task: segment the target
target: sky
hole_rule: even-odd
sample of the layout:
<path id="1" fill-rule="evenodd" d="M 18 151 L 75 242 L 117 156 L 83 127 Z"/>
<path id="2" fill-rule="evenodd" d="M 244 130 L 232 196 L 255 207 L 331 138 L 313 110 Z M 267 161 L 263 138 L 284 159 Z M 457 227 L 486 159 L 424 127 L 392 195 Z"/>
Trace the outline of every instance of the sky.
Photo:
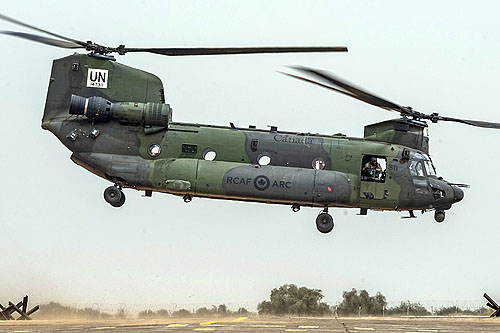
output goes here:
<path id="1" fill-rule="evenodd" d="M 105 310 L 123 307 L 132 312 L 150 308 L 189 308 L 225 303 L 232 309 L 240 307 L 255 310 L 257 303 L 269 298 L 270 289 L 289 283 L 321 289 L 329 305 L 341 301 L 343 290 L 365 289 L 371 294 L 381 291 L 392 306 L 406 299 L 428 305 L 483 305 L 483 292 L 500 300 L 500 267 L 496 259 L 500 244 L 498 184 L 500 131 L 449 123 L 430 124 L 430 151 L 439 175 L 450 181 L 470 184 L 463 201 L 453 206 L 442 225 L 434 222 L 433 213 L 417 214 L 418 219 L 400 219 L 408 213 L 370 211 L 367 216 L 357 216 L 356 209 L 330 209 L 336 223 L 332 234 L 321 235 L 314 226 L 318 209 L 305 208 L 293 214 L 290 207 L 195 198 L 189 205 L 177 197 L 156 193 L 148 199 L 139 192 L 126 189 L 127 203 L 118 210 L 104 202 L 102 192 L 110 184 L 69 161 L 70 153 L 51 133 L 40 128 L 52 61 L 74 52 L 0 35 L 1 53 L 0 108 L 2 112 L 0 218 L 0 303 L 20 299 L 27 293 L 35 303 L 54 301 L 79 307 L 90 306 Z M 416 1 L 252 1 L 137 1 L 126 4 L 122 1 L 46 1 L 42 7 L 35 1 L 5 2 L 1 13 L 42 28 L 77 39 L 113 46 L 124 44 L 129 47 L 304 46 L 349 46 L 349 53 L 171 57 L 149 54 L 132 54 L 117 57 L 121 63 L 153 73 L 162 79 L 174 121 L 226 125 L 232 122 L 241 127 L 277 125 L 280 130 L 328 134 L 341 133 L 361 138 L 364 126 L 398 116 L 335 93 L 279 74 L 287 66 L 300 65 L 327 70 L 401 105 L 409 105 L 422 112 L 460 118 L 500 122 L 500 107 L 497 102 L 500 55 L 499 1 Z M 6 22 L 0 22 L 0 30 L 28 31 Z"/>

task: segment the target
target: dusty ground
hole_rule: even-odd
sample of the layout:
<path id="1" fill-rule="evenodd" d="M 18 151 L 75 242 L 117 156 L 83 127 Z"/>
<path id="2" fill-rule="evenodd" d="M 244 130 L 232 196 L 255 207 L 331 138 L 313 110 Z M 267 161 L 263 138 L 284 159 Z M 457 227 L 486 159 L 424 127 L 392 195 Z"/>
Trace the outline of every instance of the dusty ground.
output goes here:
<path id="1" fill-rule="evenodd" d="M 93 321 L 72 319 L 68 320 L 1 321 L 0 322 L 0 332 L 68 332 L 99 331 L 126 332 L 148 331 L 152 332 L 159 331 L 166 332 L 170 331 L 183 332 L 203 331 L 276 332 L 354 332 L 367 331 L 392 332 L 500 332 L 500 318 L 406 318 L 402 317 L 364 318 L 288 318 L 264 317 L 244 318 L 191 318 L 187 319 L 173 318 L 153 320 L 125 319 L 120 320 L 114 319 Z"/>

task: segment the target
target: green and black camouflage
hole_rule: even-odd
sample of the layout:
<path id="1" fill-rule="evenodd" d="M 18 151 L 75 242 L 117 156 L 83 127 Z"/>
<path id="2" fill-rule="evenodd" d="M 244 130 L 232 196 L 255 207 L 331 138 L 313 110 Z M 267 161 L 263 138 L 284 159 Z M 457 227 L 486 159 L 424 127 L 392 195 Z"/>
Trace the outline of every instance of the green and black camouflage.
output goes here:
<path id="1" fill-rule="evenodd" d="M 80 54 L 54 60 L 42 124 L 43 128 L 53 133 L 72 153 L 71 160 L 89 171 L 119 186 L 140 190 L 169 193 L 181 196 L 216 198 L 304 206 L 329 207 L 345 207 L 380 210 L 445 210 L 464 197 L 461 189 L 436 176 L 428 154 L 427 127 L 425 123 L 402 118 L 365 126 L 365 138 L 352 138 L 341 135 L 322 135 L 306 133 L 282 132 L 273 127 L 268 130 L 172 122 L 172 108 L 165 102 L 162 81 L 154 75 L 107 59 Z M 369 160 L 382 162 L 377 177 L 362 175 Z"/>

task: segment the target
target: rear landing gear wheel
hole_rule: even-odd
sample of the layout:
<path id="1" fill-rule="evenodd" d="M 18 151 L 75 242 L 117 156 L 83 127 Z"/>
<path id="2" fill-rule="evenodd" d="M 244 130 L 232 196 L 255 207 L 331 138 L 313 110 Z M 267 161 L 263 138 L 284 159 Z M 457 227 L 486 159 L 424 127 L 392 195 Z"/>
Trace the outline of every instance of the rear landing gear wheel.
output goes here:
<path id="1" fill-rule="evenodd" d="M 323 233 L 327 233 L 331 232 L 334 227 L 334 221 L 332 216 L 328 213 L 324 211 L 317 216 L 316 221 L 316 225 L 319 232 Z"/>
<path id="2" fill-rule="evenodd" d="M 445 219 L 445 211 L 440 210 L 436 210 L 438 211 L 435 211 L 434 218 L 436 222 L 440 223 L 444 221 Z"/>
<path id="3" fill-rule="evenodd" d="M 121 207 L 125 202 L 125 196 L 123 192 L 118 188 L 114 186 L 109 186 L 111 187 L 106 188 L 104 192 L 104 198 L 106 202 L 107 202 L 114 207 Z"/>

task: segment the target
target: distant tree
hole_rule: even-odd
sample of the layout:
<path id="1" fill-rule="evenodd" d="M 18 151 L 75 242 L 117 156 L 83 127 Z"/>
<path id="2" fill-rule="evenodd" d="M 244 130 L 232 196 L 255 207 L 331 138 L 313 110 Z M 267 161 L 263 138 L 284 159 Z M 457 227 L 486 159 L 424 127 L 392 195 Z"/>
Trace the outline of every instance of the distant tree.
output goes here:
<path id="1" fill-rule="evenodd" d="M 215 314 L 215 313 L 214 309 L 208 309 L 205 307 L 201 307 L 203 308 L 198 308 L 195 312 L 196 315 L 199 316 L 211 316 Z"/>
<path id="2" fill-rule="evenodd" d="M 487 315 L 491 314 L 492 310 L 488 308 L 484 307 L 481 307 L 477 309 L 470 311 L 475 315 Z"/>
<path id="3" fill-rule="evenodd" d="M 217 313 L 220 317 L 221 315 L 223 316 L 228 314 L 227 306 L 224 304 L 220 304 L 217 309 Z"/>
<path id="4" fill-rule="evenodd" d="M 272 314 L 272 309 L 271 302 L 269 301 L 264 301 L 260 303 L 259 303 L 257 307 L 258 313 L 261 314 Z"/>
<path id="5" fill-rule="evenodd" d="M 157 311 L 147 310 L 139 312 L 138 317 L 141 318 L 162 318 L 169 317 L 169 311 L 164 309 L 161 309 Z"/>
<path id="6" fill-rule="evenodd" d="M 311 289 L 304 287 L 300 287 L 300 288 L 293 284 L 286 284 L 278 288 L 273 289 L 270 294 L 270 301 L 264 301 L 258 304 L 258 310 L 259 314 L 286 315 L 286 314 L 319 316 L 331 314 L 331 309 L 326 303 L 322 303 L 323 295 L 321 290 L 317 289 Z"/>
<path id="7" fill-rule="evenodd" d="M 85 309 L 80 309 L 76 310 L 76 315 L 79 317 L 87 318 L 92 319 L 97 319 L 101 317 L 101 315 L 100 311 L 95 309 L 89 308 L 83 308 Z"/>
<path id="8" fill-rule="evenodd" d="M 86 318 L 91 319 L 108 318 L 112 316 L 109 314 L 100 312 L 100 310 L 89 308 L 79 309 L 67 306 L 62 305 L 56 302 L 50 302 L 47 304 L 42 304 L 39 311 L 34 314 L 35 318 L 48 318 L 52 319 L 59 318 L 66 318 L 70 317 L 79 318 Z"/>
<path id="9" fill-rule="evenodd" d="M 250 313 L 247 309 L 243 308 L 239 308 L 237 311 L 237 314 L 241 316 L 248 315 Z"/>
<path id="10" fill-rule="evenodd" d="M 456 306 L 451 306 L 449 307 L 443 307 L 435 311 L 435 314 L 443 316 L 453 314 L 463 313 L 463 310 Z"/>
<path id="11" fill-rule="evenodd" d="M 116 317 L 114 318 L 119 318 L 121 319 L 126 318 L 128 314 L 127 314 L 126 310 L 122 307 L 118 309 L 114 316 Z"/>
<path id="12" fill-rule="evenodd" d="M 343 295 L 343 300 L 337 308 L 338 313 L 342 315 L 356 315 L 360 314 L 365 315 L 383 315 L 383 309 L 387 306 L 387 302 L 385 297 L 379 292 L 374 296 L 370 296 L 366 290 L 362 290 L 358 292 L 354 287 L 351 291 L 344 291 L 342 297 Z"/>
<path id="13" fill-rule="evenodd" d="M 66 306 L 61 305 L 60 303 L 54 302 L 50 302 L 47 304 L 41 304 L 40 309 L 37 314 L 36 312 L 38 318 L 39 317 L 58 318 L 71 317 L 76 315 L 76 309 Z"/>
<path id="14" fill-rule="evenodd" d="M 481 315 L 487 315 L 491 313 L 491 310 L 487 308 L 483 307 L 471 310 L 469 309 L 461 309 L 460 307 L 456 306 L 450 306 L 448 307 L 443 307 L 435 311 L 435 314 L 443 316 L 459 314 Z"/>
<path id="15" fill-rule="evenodd" d="M 431 314 L 425 307 L 418 303 L 412 303 L 409 301 L 402 301 L 399 306 L 394 307 L 390 308 L 387 310 L 387 314 L 392 315 L 412 315 L 416 316 L 429 315 Z"/>
<path id="16" fill-rule="evenodd" d="M 153 318 L 155 313 L 151 310 L 143 310 L 145 311 L 140 311 L 138 315 L 139 318 Z"/>
<path id="17" fill-rule="evenodd" d="M 193 314 L 189 311 L 185 309 L 181 309 L 177 311 L 175 311 L 172 313 L 172 317 L 191 317 L 192 315 Z"/>
<path id="18" fill-rule="evenodd" d="M 169 313 L 170 314 L 168 310 L 164 309 L 160 309 L 156 311 L 156 316 L 160 318 L 162 318 L 169 317 Z"/>

